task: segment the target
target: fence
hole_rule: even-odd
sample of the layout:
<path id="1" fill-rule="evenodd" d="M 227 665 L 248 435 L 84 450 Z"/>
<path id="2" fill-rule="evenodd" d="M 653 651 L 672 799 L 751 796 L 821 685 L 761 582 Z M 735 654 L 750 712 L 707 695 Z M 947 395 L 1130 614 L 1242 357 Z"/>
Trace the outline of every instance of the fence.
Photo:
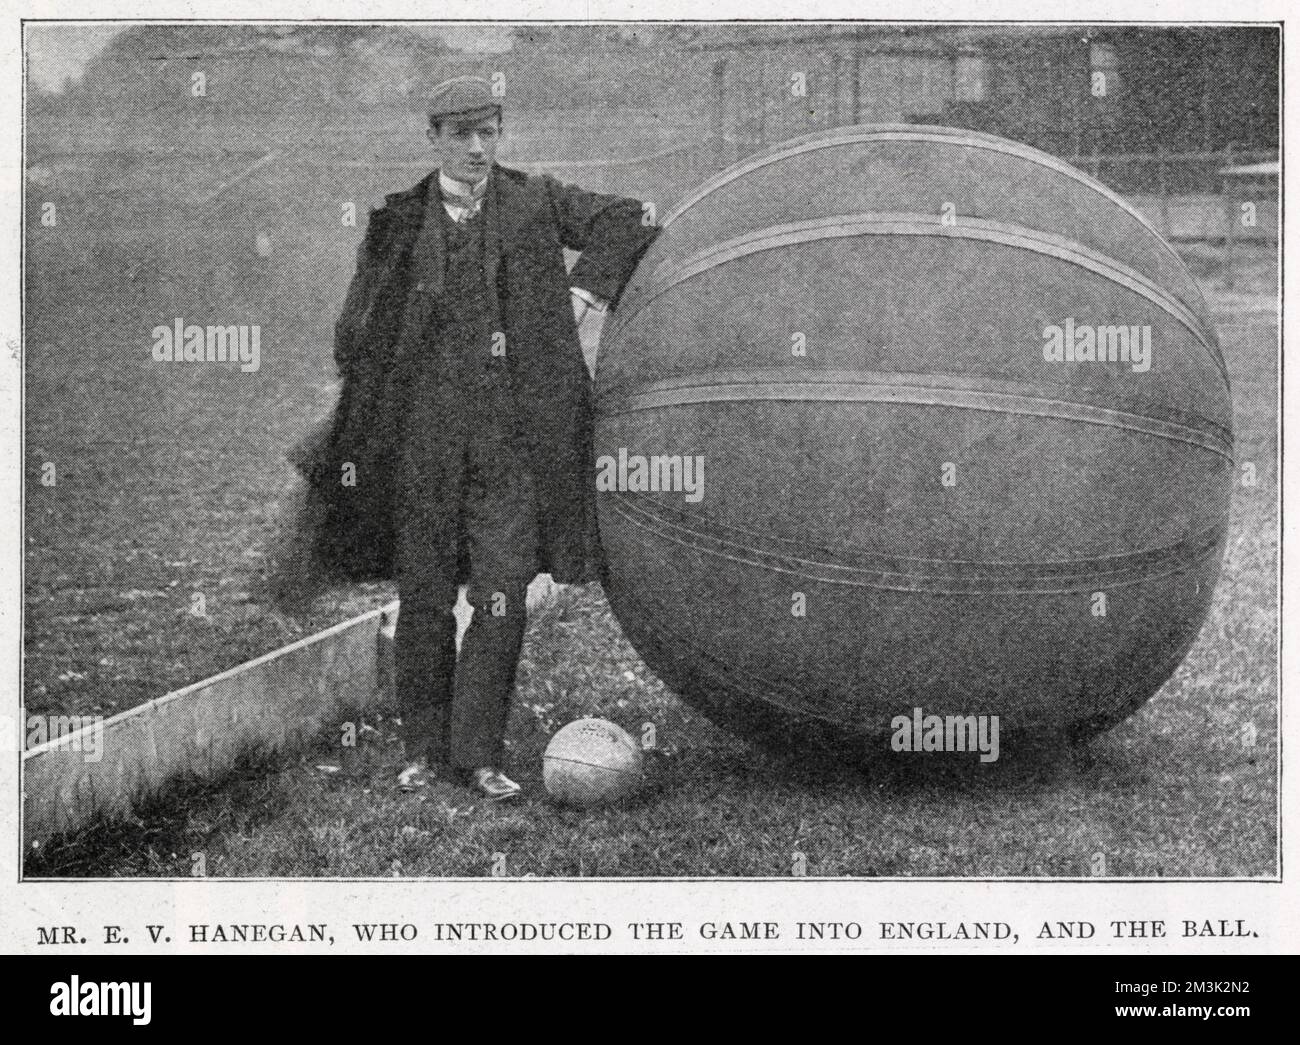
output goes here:
<path id="1" fill-rule="evenodd" d="M 1257 241 L 1277 243 L 1279 232 L 1278 205 L 1278 174 L 1269 167 L 1279 159 L 1276 152 L 1224 150 L 1218 152 L 1099 154 L 1062 157 L 1131 201 L 1165 237 L 1174 240 L 1198 240 L 1226 242 Z M 1253 205 L 1247 213 L 1241 205 Z"/>

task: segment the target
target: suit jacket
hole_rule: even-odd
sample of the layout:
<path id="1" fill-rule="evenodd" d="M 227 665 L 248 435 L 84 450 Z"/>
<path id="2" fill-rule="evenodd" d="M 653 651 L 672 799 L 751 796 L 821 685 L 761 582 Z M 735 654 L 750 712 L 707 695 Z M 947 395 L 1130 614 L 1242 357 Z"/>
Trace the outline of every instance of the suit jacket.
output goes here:
<path id="1" fill-rule="evenodd" d="M 523 449 L 536 480 L 540 534 L 539 570 L 567 584 L 596 576 L 600 558 L 595 526 L 591 380 L 584 361 L 570 302 L 570 287 L 580 287 L 614 304 L 658 228 L 643 224 L 640 202 L 565 185 L 552 179 L 494 165 L 484 201 L 487 284 L 496 291 L 492 307 L 506 337 L 506 356 Z M 436 322 L 445 268 L 441 224 L 423 221 L 429 192 L 438 192 L 436 170 L 411 189 L 390 195 L 371 215 L 335 334 L 334 355 L 343 382 L 335 412 L 289 452 L 290 458 L 308 480 L 312 504 L 298 516 L 318 567 L 330 580 L 384 580 L 393 576 L 402 415 L 400 393 L 412 363 L 429 350 L 423 341 Z M 563 247 L 582 252 L 571 273 L 566 271 Z M 348 463 L 354 467 L 355 486 L 341 482 Z M 429 491 L 452 511 L 456 498 Z"/>

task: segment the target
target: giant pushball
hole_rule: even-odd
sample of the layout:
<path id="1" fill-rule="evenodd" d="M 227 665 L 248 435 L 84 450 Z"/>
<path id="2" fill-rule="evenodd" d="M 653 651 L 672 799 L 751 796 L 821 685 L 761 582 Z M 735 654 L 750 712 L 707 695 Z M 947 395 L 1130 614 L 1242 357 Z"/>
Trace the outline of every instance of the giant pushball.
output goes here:
<path id="1" fill-rule="evenodd" d="M 1226 539 L 1233 477 L 1232 405 L 1225 367 L 1203 297 L 1179 257 L 1130 204 L 1064 161 L 1020 144 L 972 131 L 922 126 L 855 126 L 795 139 L 743 160 L 709 180 L 672 210 L 606 324 L 596 378 L 597 504 L 608 600 L 628 639 L 663 682 L 720 725 L 760 743 L 869 763 L 886 755 L 898 715 L 999 715 L 1003 752 L 1010 742 L 1083 739 L 1111 727 L 1144 704 L 1170 676 L 1194 641 L 1209 608 Z M 702 477 L 681 467 L 702 460 Z"/>

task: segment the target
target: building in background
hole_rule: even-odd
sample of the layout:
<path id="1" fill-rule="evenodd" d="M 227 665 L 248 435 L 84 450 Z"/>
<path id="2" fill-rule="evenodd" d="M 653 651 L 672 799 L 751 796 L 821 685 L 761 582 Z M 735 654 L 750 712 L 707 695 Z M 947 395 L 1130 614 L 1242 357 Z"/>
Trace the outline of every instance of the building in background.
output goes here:
<path id="1" fill-rule="evenodd" d="M 1210 29 L 1121 27 L 787 25 L 716 27 L 695 45 L 711 57 L 718 134 L 730 161 L 777 141 L 824 128 L 857 123 L 933 123 L 987 131 L 1067 157 L 1101 154 L 1275 149 L 1277 145 L 1279 33 L 1271 28 Z"/>
<path id="2" fill-rule="evenodd" d="M 826 128 L 864 123 L 941 124 L 993 133 L 1064 157 L 1130 199 L 1170 238 L 1223 240 L 1228 234 L 1223 171 L 1278 160 L 1280 32 L 1275 28 L 1016 25 L 876 25 L 789 23 L 522 24 L 456 46 L 426 26 L 300 25 L 133 25 L 123 29 L 62 92 L 28 88 L 27 157 L 45 173 L 93 154 L 105 174 L 161 156 L 292 153 L 297 163 L 419 170 L 428 160 L 421 128 L 424 90 L 448 76 L 470 73 L 501 79 L 508 104 L 507 162 L 580 178 L 591 187 L 661 202 L 666 208 L 714 171 L 774 143 Z M 1239 231 L 1242 238 L 1276 237 L 1276 178 L 1257 201 L 1258 225 Z"/>

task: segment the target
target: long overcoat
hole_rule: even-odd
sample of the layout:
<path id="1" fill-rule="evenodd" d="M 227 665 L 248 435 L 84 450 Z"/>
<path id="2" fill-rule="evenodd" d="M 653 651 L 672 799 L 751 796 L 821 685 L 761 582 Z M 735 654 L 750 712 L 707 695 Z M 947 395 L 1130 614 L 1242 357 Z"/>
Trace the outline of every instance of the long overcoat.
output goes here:
<path id="1" fill-rule="evenodd" d="M 492 168 L 483 208 L 487 285 L 496 291 L 495 316 L 501 323 L 521 446 L 536 480 L 540 542 L 537 568 L 564 583 L 590 579 L 597 574 L 599 546 L 595 525 L 591 379 L 585 364 L 570 302 L 572 286 L 614 303 L 658 229 L 643 219 L 643 206 L 634 200 L 587 191 L 497 165 Z M 384 206 L 372 212 L 335 334 L 334 356 L 343 382 L 334 412 L 290 451 L 289 458 L 308 480 L 308 507 L 299 513 L 299 545 L 311 549 L 312 567 L 329 581 L 392 579 L 400 498 L 410 492 L 399 491 L 404 389 L 434 330 L 443 286 L 445 248 L 440 222 L 424 222 L 429 191 L 438 192 L 436 170 L 411 189 L 387 196 Z M 421 491 L 451 512 L 459 503 L 454 491 Z M 564 247 L 581 252 L 572 272 L 566 270 Z M 464 581 L 466 564 L 462 558 L 459 580 Z"/>

